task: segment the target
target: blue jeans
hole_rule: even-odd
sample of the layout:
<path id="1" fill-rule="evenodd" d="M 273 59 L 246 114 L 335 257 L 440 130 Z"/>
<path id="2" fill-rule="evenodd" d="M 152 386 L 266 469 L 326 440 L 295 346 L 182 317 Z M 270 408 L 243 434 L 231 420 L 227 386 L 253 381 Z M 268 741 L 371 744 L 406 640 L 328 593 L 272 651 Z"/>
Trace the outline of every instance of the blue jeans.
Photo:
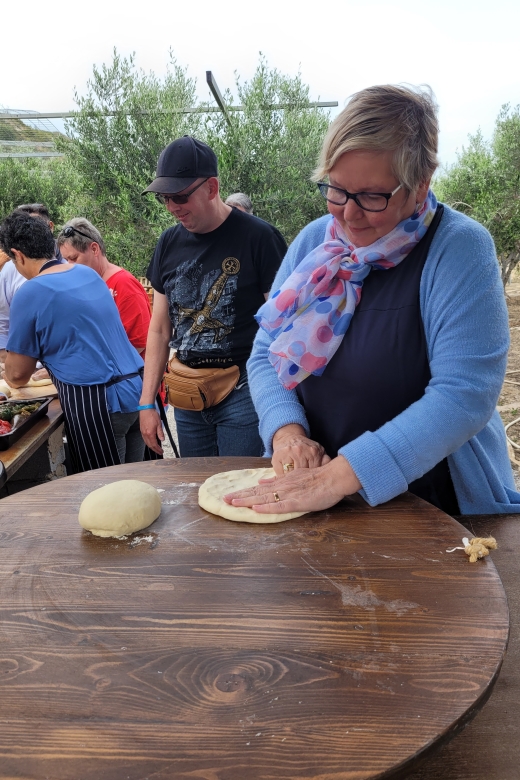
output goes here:
<path id="1" fill-rule="evenodd" d="M 258 430 L 259 421 L 251 399 L 245 371 L 241 376 L 236 388 L 219 404 L 199 412 L 175 408 L 174 412 L 177 429 L 181 457 L 247 456 L 262 457 L 264 449 Z"/>

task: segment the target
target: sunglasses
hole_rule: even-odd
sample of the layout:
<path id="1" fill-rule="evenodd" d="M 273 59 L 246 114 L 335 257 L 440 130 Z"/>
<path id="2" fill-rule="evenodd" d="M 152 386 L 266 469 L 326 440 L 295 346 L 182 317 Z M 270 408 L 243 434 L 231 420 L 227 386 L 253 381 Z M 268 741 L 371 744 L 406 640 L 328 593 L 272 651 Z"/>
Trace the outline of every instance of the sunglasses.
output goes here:
<path id="1" fill-rule="evenodd" d="M 93 238 L 85 233 L 71 226 L 66 226 L 68 227 L 63 228 L 60 235 L 66 238 L 70 238 L 76 233 L 85 237 L 90 241 L 94 242 Z"/>
<path id="2" fill-rule="evenodd" d="M 159 193 L 155 193 L 155 197 L 161 204 L 166 205 L 171 201 L 178 205 L 182 205 L 187 203 L 190 196 L 203 184 L 208 180 L 209 176 L 197 185 L 191 190 L 185 193 L 181 194 L 171 194 L 171 195 Z"/>

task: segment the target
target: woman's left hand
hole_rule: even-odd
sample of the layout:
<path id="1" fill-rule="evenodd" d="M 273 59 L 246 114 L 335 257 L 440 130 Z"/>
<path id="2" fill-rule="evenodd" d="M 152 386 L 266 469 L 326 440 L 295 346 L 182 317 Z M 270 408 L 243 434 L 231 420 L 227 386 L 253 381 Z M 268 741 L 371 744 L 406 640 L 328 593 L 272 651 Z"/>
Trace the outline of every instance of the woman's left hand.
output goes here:
<path id="1" fill-rule="evenodd" d="M 223 500 L 235 507 L 243 506 L 252 508 L 260 514 L 275 514 L 300 511 L 310 512 L 326 509 L 338 503 L 341 499 L 358 491 L 362 486 L 347 460 L 343 456 L 339 456 L 323 466 L 309 469 L 299 469 L 291 472 L 286 476 L 263 480 L 257 486 L 227 494 Z"/>

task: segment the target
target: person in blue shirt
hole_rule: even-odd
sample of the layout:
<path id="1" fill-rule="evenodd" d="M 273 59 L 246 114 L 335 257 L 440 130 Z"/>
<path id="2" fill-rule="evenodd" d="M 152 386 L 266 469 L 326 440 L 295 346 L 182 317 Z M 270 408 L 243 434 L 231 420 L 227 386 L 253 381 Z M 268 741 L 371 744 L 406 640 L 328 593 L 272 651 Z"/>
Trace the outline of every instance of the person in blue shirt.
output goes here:
<path id="1" fill-rule="evenodd" d="M 6 381 L 13 387 L 22 387 L 31 376 L 38 360 L 48 369 L 56 386 L 65 417 L 67 437 L 75 469 L 79 472 L 126 462 L 137 462 L 143 460 L 144 442 L 139 431 L 138 408 L 142 385 L 143 360 L 128 340 L 111 294 L 103 280 L 91 268 L 69 264 L 55 257 L 55 244 L 49 227 L 42 221 L 21 212 L 14 212 L 0 225 L 0 246 L 10 256 L 19 272 L 29 281 L 18 290 L 11 307 L 11 320 L 4 374 Z"/>

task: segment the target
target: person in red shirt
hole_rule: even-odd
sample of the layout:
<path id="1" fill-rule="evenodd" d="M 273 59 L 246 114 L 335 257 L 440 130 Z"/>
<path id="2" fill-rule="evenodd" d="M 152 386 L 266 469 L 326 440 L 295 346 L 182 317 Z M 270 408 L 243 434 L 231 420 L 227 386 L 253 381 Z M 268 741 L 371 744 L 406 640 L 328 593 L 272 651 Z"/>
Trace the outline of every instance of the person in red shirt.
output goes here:
<path id="1" fill-rule="evenodd" d="M 121 320 L 130 342 L 143 358 L 151 317 L 151 309 L 147 293 L 137 279 L 125 269 L 112 263 L 107 259 L 105 244 L 99 231 L 85 218 L 73 218 L 64 226 L 58 237 L 58 243 L 62 256 L 70 262 L 89 266 L 101 276 L 109 288 L 119 312 Z"/>
<path id="2" fill-rule="evenodd" d="M 146 343 L 151 317 L 151 308 L 148 295 L 138 280 L 125 269 L 112 263 L 107 259 L 104 241 L 98 230 L 86 218 L 73 218 L 67 222 L 58 236 L 57 243 L 62 255 L 67 261 L 88 266 L 98 273 L 109 287 L 128 338 L 131 343 L 144 360 Z M 166 409 L 166 389 L 163 381 L 159 390 L 162 403 Z M 146 446 L 144 460 L 155 459 L 159 456 Z"/>

